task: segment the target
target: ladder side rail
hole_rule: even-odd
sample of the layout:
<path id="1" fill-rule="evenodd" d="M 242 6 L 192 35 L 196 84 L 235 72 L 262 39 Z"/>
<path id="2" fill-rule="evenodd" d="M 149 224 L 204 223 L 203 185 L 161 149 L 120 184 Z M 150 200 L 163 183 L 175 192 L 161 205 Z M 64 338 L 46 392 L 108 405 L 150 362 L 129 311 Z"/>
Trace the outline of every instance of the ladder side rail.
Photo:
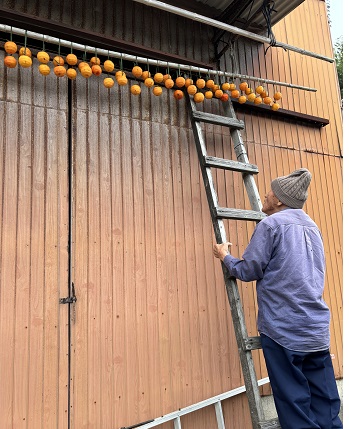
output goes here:
<path id="1" fill-rule="evenodd" d="M 174 429 L 181 429 L 181 422 L 180 417 L 176 417 L 174 420 Z"/>
<path id="2" fill-rule="evenodd" d="M 262 203 L 260 198 L 258 189 L 255 182 L 253 175 L 249 174 L 243 174 L 243 178 L 247 193 L 252 209 L 257 211 L 261 211 Z M 233 141 L 234 146 L 234 150 L 238 161 L 243 162 L 249 164 L 249 160 L 247 154 L 241 135 L 240 131 L 231 129 L 230 131 L 231 137 Z M 225 115 L 231 118 L 236 119 L 236 115 L 231 102 L 226 102 L 228 103 L 223 103 Z"/>
<path id="3" fill-rule="evenodd" d="M 260 428 L 259 423 L 265 419 L 260 393 L 258 388 L 256 372 L 252 356 L 252 352 L 246 349 L 245 339 L 248 337 L 245 320 L 236 280 L 229 278 L 229 274 L 227 269 L 223 263 L 222 264 L 229 303 L 230 303 L 231 311 L 239 352 L 242 367 L 253 428 Z M 261 212 L 262 204 L 253 174 L 243 174 L 243 178 L 246 190 L 252 209 Z M 230 133 L 234 146 L 234 150 L 238 161 L 246 163 L 250 162 L 239 130 L 232 130 L 231 128 Z M 236 119 L 236 115 L 231 102 L 223 104 L 224 112 L 226 116 Z"/>
<path id="4" fill-rule="evenodd" d="M 232 315 L 233 322 L 245 384 L 253 428 L 258 429 L 259 422 L 265 419 L 259 391 L 255 369 L 251 351 L 245 351 L 245 345 L 244 340 L 248 335 L 242 305 L 236 279 L 229 277 L 228 271 L 222 262 L 222 266 L 227 293 Z M 217 243 L 227 242 L 225 228 L 222 220 L 216 218 L 216 208 L 218 205 L 218 198 L 214 187 L 211 169 L 206 167 L 204 163 L 207 152 L 204 141 L 202 129 L 199 123 L 198 123 L 191 114 L 191 120 L 202 173 L 210 210 L 214 232 Z M 186 93 L 187 101 L 192 112 L 196 111 L 195 102 Z M 242 161 L 248 163 L 247 154 L 246 159 Z M 242 141 L 240 143 L 244 149 Z M 246 175 L 252 177 L 253 180 L 253 175 Z M 258 196 L 257 187 L 256 190 Z"/>
<path id="5" fill-rule="evenodd" d="M 245 338 L 248 338 L 248 334 L 238 286 L 235 278 L 231 278 L 227 269 L 223 263 L 221 263 L 224 276 L 226 289 L 232 317 L 237 345 L 246 389 L 246 393 L 249 405 L 252 423 L 254 429 L 259 429 L 258 422 L 265 420 L 265 417 L 258 385 L 256 372 L 251 350 L 246 350 Z"/>
<path id="6" fill-rule="evenodd" d="M 207 151 L 202 129 L 200 123 L 195 120 L 191 114 L 191 120 L 195 143 L 197 151 L 201 170 L 205 189 L 211 215 L 215 235 L 217 242 L 221 243 L 227 241 L 225 229 L 223 221 L 221 219 L 217 221 L 216 216 L 216 211 L 218 207 L 218 197 L 214 185 L 211 168 L 205 166 L 205 159 L 207 155 Z M 186 94 L 187 100 L 187 104 L 190 105 L 191 112 L 196 112 L 196 107 L 194 101 L 190 98 L 189 94 Z"/>

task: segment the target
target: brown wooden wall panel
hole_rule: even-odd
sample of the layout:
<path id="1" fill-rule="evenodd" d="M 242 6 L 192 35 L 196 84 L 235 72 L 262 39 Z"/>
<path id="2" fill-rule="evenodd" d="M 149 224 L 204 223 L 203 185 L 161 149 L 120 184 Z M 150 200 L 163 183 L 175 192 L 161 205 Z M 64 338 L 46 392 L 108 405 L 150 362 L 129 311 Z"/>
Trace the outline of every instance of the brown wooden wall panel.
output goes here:
<path id="1" fill-rule="evenodd" d="M 68 234 L 68 204 L 66 87 L 57 85 L 56 77 L 45 80 L 35 70 L 3 69 L 3 52 L 0 52 L 0 64 L 3 81 L 0 104 L 1 150 L 0 174 L 1 180 L 1 223 L 0 237 L 1 248 L 0 339 L 1 343 L 0 366 L 1 387 L 0 426 L 4 428 L 65 428 L 67 423 L 68 371 L 68 338 L 67 334 L 68 306 L 59 306 L 59 298 L 68 295 L 68 260 L 67 256 Z M 56 107 L 51 106 L 54 99 Z"/>
<path id="2" fill-rule="evenodd" d="M 145 89 L 141 97 L 132 97 L 123 87 L 111 92 L 78 78 L 74 98 L 74 174 L 75 180 L 74 203 L 74 281 L 77 293 L 76 318 L 73 330 L 73 401 L 72 424 L 100 427 L 107 423 L 119 426 L 134 424 L 173 411 L 243 384 L 236 348 L 229 309 L 219 267 L 212 257 L 212 230 L 206 198 L 202 186 L 197 157 L 184 103 L 178 104 L 171 93 L 158 100 Z M 246 399 L 237 397 L 226 406 L 232 427 L 240 421 L 235 409 L 240 409 Z M 197 427 L 212 423 L 210 411 L 203 411 L 191 422 Z M 146 114 L 151 112 L 158 112 L 150 123 Z M 225 135 L 225 150 L 232 150 Z M 94 102 L 98 90 L 100 103 Z M 254 294 L 252 287 L 246 294 Z M 255 314 L 254 303 L 250 309 Z"/>

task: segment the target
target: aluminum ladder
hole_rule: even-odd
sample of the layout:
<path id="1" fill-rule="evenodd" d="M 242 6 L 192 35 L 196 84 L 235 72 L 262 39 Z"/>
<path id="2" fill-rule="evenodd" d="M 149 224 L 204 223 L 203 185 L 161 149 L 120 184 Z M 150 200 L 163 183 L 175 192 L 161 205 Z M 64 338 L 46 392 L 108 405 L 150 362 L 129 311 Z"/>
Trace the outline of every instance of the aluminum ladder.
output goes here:
<path id="1" fill-rule="evenodd" d="M 222 243 L 227 241 L 223 219 L 232 219 L 257 222 L 263 219 L 266 215 L 261 211 L 262 205 L 253 175 L 259 173 L 256 165 L 250 164 L 241 135 L 240 130 L 244 128 L 244 123 L 237 119 L 232 102 L 223 102 L 224 116 L 211 114 L 198 111 L 192 97 L 186 94 L 186 99 L 191 121 L 204 184 L 208 201 L 215 236 L 217 243 Z M 252 354 L 252 350 L 261 348 L 260 337 L 248 337 L 242 305 L 236 280 L 229 277 L 228 271 L 222 262 L 224 278 L 235 332 L 250 411 L 253 429 L 272 429 L 281 428 L 277 419 L 266 421 L 264 415 Z M 241 173 L 252 210 L 220 207 L 212 176 L 211 168 L 218 168 Z M 208 156 L 203 132 L 201 124 L 203 122 L 229 127 L 237 161 Z"/>
<path id="2" fill-rule="evenodd" d="M 214 406 L 215 410 L 217 426 L 218 429 L 225 429 L 225 424 L 222 406 L 222 401 L 245 392 L 246 392 L 245 386 L 242 386 L 229 391 L 184 408 L 175 411 L 157 418 L 126 427 L 122 427 L 119 429 L 150 429 L 161 425 L 167 422 L 173 422 L 174 429 L 182 429 L 181 422 L 181 417 L 207 407 Z M 269 382 L 269 378 L 267 377 L 258 381 L 258 385 L 261 386 Z"/>

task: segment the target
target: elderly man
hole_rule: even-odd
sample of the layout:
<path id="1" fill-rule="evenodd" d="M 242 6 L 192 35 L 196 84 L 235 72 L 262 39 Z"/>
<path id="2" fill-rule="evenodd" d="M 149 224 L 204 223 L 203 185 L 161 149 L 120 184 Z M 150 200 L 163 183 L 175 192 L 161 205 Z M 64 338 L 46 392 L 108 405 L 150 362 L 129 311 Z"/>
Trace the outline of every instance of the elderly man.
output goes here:
<path id="1" fill-rule="evenodd" d="M 321 234 L 316 224 L 302 209 L 308 195 L 307 191 L 311 180 L 311 174 L 306 168 L 301 168 L 286 176 L 279 177 L 271 182 L 271 189 L 265 197 L 262 210 L 268 216 L 258 223 L 247 247 L 241 259 L 231 256 L 228 250 L 231 243 L 214 244 L 214 255 L 223 261 L 231 276 L 244 281 L 256 280 L 258 307 L 258 328 L 280 424 L 283 429 L 325 429 L 344 428 L 338 415 L 340 404 L 329 348 L 330 344 L 329 324 L 330 320 L 330 312 L 322 297 L 324 287 L 325 263 L 323 243 Z"/>

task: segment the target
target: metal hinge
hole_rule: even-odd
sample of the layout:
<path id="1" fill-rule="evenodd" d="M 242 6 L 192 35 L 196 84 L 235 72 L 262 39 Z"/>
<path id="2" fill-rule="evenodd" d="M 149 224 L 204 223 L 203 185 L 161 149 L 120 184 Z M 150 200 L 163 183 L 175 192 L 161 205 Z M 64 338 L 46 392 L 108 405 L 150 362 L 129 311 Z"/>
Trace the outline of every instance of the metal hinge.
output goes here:
<path id="1" fill-rule="evenodd" d="M 77 298 L 75 294 L 75 290 L 74 283 L 72 283 L 72 285 L 71 292 L 72 292 L 71 296 L 64 298 L 60 298 L 59 301 L 60 304 L 71 304 L 76 302 L 77 300 Z"/>

